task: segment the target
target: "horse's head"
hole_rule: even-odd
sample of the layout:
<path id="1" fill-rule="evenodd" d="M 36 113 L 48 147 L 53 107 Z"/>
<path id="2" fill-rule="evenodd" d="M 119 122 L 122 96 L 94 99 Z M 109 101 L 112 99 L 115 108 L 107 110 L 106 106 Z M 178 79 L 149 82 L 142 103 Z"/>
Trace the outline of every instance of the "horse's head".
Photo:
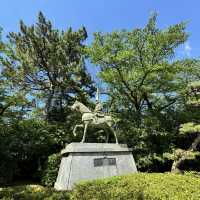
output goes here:
<path id="1" fill-rule="evenodd" d="M 79 110 L 80 106 L 79 104 L 81 104 L 76 100 L 72 106 L 70 107 L 72 111 L 73 110 Z"/>
<path id="2" fill-rule="evenodd" d="M 91 110 L 85 106 L 85 105 L 80 102 L 76 100 L 72 106 L 71 107 L 70 106 L 71 110 L 75 110 L 80 112 L 83 113 L 91 113 Z"/>

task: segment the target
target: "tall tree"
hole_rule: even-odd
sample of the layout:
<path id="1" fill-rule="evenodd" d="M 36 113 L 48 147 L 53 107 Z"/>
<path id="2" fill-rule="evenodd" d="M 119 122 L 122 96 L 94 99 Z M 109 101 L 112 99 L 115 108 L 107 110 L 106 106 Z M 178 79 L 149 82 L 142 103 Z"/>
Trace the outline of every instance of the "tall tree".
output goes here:
<path id="1" fill-rule="evenodd" d="M 156 25 L 157 14 L 153 14 L 149 19 L 147 25 L 143 28 L 137 28 L 130 31 L 125 30 L 108 33 L 95 33 L 93 42 L 87 50 L 92 63 L 100 66 L 99 76 L 106 84 L 109 91 L 108 106 L 112 112 L 118 113 L 121 120 L 118 125 L 122 131 L 121 134 L 122 139 L 126 139 L 126 142 L 134 148 L 135 155 L 138 154 L 137 161 L 145 156 L 149 158 L 152 156 L 159 160 L 154 154 L 158 153 L 161 155 L 170 145 L 179 125 L 179 114 L 182 109 L 183 104 L 182 91 L 187 85 L 191 81 L 199 79 L 200 70 L 199 67 L 199 61 L 194 59 L 175 59 L 176 48 L 183 44 L 187 39 L 188 35 L 185 30 L 186 24 L 184 22 L 170 26 L 165 29 L 159 29 Z M 149 161 L 146 163 L 149 165 Z"/>
<path id="2" fill-rule="evenodd" d="M 8 49 L 7 58 L 6 56 L 2 63 L 4 66 L 4 75 L 11 78 L 15 86 L 19 87 L 35 96 L 44 100 L 48 119 L 52 119 L 60 121 L 65 120 L 65 113 L 64 108 L 70 101 L 72 96 L 78 96 L 82 101 L 86 101 L 88 96 L 92 95 L 93 91 L 91 76 L 87 73 L 84 61 L 84 56 L 83 51 L 85 47 L 84 42 L 87 38 L 87 34 L 84 27 L 75 32 L 70 28 L 63 32 L 53 28 L 51 22 L 47 20 L 40 11 L 38 18 L 38 22 L 34 25 L 30 26 L 25 25 L 23 21 L 20 21 L 20 33 L 15 33 L 13 32 L 9 34 L 9 40 L 13 47 Z M 52 110 L 54 113 L 52 116 Z"/>
<path id="3" fill-rule="evenodd" d="M 177 92 L 188 83 L 188 80 L 195 79 L 194 74 L 188 74 L 189 70 L 195 70 L 194 68 L 195 60 L 183 60 L 181 61 L 173 59 L 175 54 L 175 49 L 186 41 L 189 35 L 185 32 L 185 23 L 182 23 L 171 26 L 164 30 L 161 30 L 156 27 L 156 13 L 150 17 L 150 18 L 147 24 L 144 28 L 138 28 L 131 31 L 121 31 L 109 33 L 107 34 L 95 33 L 94 37 L 94 41 L 88 51 L 92 62 L 100 66 L 101 67 L 100 76 L 112 89 L 113 97 L 117 97 L 116 100 L 122 99 L 127 104 L 122 104 L 121 107 L 125 107 L 140 114 L 145 110 L 160 112 L 172 105 L 178 100 Z M 184 73 L 186 73 L 187 78 L 185 78 Z"/>

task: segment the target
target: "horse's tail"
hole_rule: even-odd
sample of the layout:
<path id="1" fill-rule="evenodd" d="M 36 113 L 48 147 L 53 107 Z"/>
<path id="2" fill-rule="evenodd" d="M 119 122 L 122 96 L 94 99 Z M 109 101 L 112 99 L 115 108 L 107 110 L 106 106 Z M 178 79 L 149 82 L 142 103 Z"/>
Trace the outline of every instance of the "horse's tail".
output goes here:
<path id="1" fill-rule="evenodd" d="M 113 118 L 114 124 L 113 122 L 114 129 L 117 125 L 117 123 L 121 120 L 118 118 Z"/>

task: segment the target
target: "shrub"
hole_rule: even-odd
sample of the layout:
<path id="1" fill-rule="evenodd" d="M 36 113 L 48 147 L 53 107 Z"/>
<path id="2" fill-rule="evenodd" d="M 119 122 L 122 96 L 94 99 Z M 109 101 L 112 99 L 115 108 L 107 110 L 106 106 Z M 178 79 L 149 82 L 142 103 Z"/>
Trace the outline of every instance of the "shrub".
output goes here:
<path id="1" fill-rule="evenodd" d="M 14 175 L 18 170 L 15 157 L 14 156 L 14 152 L 11 152 L 10 149 L 11 144 L 13 140 L 13 138 L 11 134 L 10 133 L 10 127 L 7 127 L 2 124 L 0 124 L 0 185 L 6 184 L 12 181 Z"/>
<path id="2" fill-rule="evenodd" d="M 200 183 L 200 179 L 194 176 L 186 175 L 188 176 L 181 175 L 169 174 L 139 173 L 125 176 L 115 177 L 99 180 L 84 182 L 76 185 L 72 194 L 71 199 L 76 200 L 89 200 L 87 199 L 94 200 L 143 200 L 141 199 L 150 200 L 163 200 L 167 199 L 176 200 L 196 200 L 200 199 L 200 192 L 199 187 Z"/>
<path id="3" fill-rule="evenodd" d="M 11 160 L 7 159 L 7 158 L 4 160 L 5 157 L 1 157 L 1 153 L 0 155 L 0 185 L 4 185 L 12 181 L 14 175 L 15 169 L 17 172 L 17 168 L 16 163 Z"/>
<path id="4" fill-rule="evenodd" d="M 56 180 L 58 172 L 61 159 L 61 154 L 59 153 L 55 154 L 53 154 L 48 157 L 48 160 L 46 165 L 46 169 L 45 169 L 43 174 L 42 177 L 42 184 L 46 185 L 47 186 L 53 186 Z"/>
<path id="5" fill-rule="evenodd" d="M 49 200 L 63 200 L 63 199 L 67 200 L 71 197 L 70 196 L 69 192 L 59 192 L 54 190 L 50 188 L 46 188 L 39 185 L 24 185 L 22 186 L 16 186 L 12 187 L 0 188 L 0 199 L 5 200 L 29 200 L 33 199 L 38 200 L 44 200 L 42 199 Z"/>
<path id="6" fill-rule="evenodd" d="M 132 174 L 125 176 L 118 176 L 99 180 L 82 182 L 76 185 L 73 191 L 69 192 L 65 191 L 60 192 L 56 191 L 52 188 L 46 188 L 39 185 L 33 185 L 17 186 L 4 188 L 0 188 L 0 199 L 7 200 L 27 200 L 31 199 L 44 200 L 42 199 L 49 200 L 92 200 L 200 200 L 200 192 L 199 188 L 200 182 L 199 175 L 193 172 L 190 172 L 185 175 L 180 175 L 167 173 L 163 174 L 157 173 L 142 173 Z"/>
<path id="7" fill-rule="evenodd" d="M 27 180 L 40 181 L 41 179 L 42 170 L 46 161 L 47 161 L 49 155 L 57 152 L 63 148 L 65 142 L 69 140 L 70 137 L 63 128 L 63 126 L 55 124 L 51 125 L 44 121 L 35 119 L 26 119 L 28 120 L 15 121 L 9 124 L 0 123 L 0 184 L 3 185 L 12 183 L 14 181 Z M 63 135 L 67 135 L 66 139 Z"/>

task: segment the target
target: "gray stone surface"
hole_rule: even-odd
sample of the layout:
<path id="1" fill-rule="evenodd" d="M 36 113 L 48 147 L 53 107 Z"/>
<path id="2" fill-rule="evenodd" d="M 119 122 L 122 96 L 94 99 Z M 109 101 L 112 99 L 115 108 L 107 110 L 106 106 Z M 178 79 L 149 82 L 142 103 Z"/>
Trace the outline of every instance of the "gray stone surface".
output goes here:
<path id="1" fill-rule="evenodd" d="M 61 154 L 69 153 L 82 152 L 80 153 L 87 152 L 93 153 L 96 152 L 129 152 L 133 150 L 129 148 L 128 148 L 126 144 L 122 144 L 106 143 L 70 143 L 72 144 L 67 144 L 65 148 L 61 152 Z"/>
<path id="2" fill-rule="evenodd" d="M 103 178 L 112 176 L 121 175 L 129 173 L 137 172 L 137 171 L 134 159 L 132 155 L 131 149 L 127 148 L 127 145 L 114 144 L 108 143 L 72 143 L 67 145 L 65 149 L 61 152 L 63 156 L 61 162 L 56 182 L 54 186 L 56 190 L 71 190 L 75 184 L 82 180 L 90 180 Z"/>

